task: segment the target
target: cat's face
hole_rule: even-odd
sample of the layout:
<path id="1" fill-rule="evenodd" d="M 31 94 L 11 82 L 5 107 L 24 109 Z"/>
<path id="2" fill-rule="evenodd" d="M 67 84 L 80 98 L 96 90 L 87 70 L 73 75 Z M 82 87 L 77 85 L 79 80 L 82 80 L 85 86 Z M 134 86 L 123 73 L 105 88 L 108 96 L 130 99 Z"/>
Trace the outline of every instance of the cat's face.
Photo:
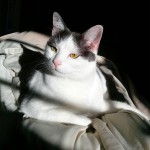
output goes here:
<path id="1" fill-rule="evenodd" d="M 76 44 L 75 38 L 72 34 L 68 34 L 65 38 L 62 38 L 58 40 L 58 37 L 52 37 L 49 41 L 47 45 L 46 52 L 46 56 L 49 60 L 50 65 L 52 73 L 56 75 L 64 76 L 68 77 L 70 76 L 74 77 L 73 76 L 77 77 L 84 76 L 84 74 L 88 74 L 93 70 L 91 69 L 95 69 L 96 62 L 95 59 L 95 55 L 94 53 L 84 54 L 84 53 L 77 43 Z"/>
<path id="2" fill-rule="evenodd" d="M 51 73 L 57 76 L 68 77 L 76 79 L 81 79 L 86 77 L 92 74 L 93 71 L 96 70 L 96 56 L 98 48 L 102 34 L 102 27 L 99 25 L 93 27 L 88 30 L 84 33 L 83 34 L 79 34 L 74 32 L 71 32 L 65 25 L 62 19 L 58 13 L 54 13 L 53 16 L 53 28 L 52 35 L 49 40 L 46 47 L 45 54 L 46 57 L 48 61 L 48 66 L 46 67 L 50 67 Z"/>

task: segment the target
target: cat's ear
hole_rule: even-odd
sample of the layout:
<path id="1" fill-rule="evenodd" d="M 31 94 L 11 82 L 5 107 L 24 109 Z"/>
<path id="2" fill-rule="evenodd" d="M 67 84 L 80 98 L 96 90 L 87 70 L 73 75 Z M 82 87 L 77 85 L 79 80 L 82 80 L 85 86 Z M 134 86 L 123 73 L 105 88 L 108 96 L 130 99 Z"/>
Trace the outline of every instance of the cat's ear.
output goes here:
<path id="1" fill-rule="evenodd" d="M 53 15 L 53 23 L 52 36 L 53 36 L 66 29 L 66 26 L 63 20 L 60 15 L 56 12 L 54 12 Z"/>
<path id="2" fill-rule="evenodd" d="M 96 54 L 97 53 L 101 38 L 102 38 L 103 28 L 101 25 L 97 25 L 92 27 L 82 34 L 82 45 L 84 48 L 85 49 L 89 51 L 91 51 Z"/>

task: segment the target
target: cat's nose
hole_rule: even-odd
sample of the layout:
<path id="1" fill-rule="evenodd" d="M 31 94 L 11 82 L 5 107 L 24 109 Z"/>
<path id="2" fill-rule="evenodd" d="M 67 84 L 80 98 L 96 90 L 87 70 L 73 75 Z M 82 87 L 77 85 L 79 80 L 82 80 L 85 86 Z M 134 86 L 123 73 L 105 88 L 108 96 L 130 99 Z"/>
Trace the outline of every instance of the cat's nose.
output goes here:
<path id="1" fill-rule="evenodd" d="M 53 62 L 56 68 L 62 64 L 61 60 L 57 59 L 54 59 Z"/>

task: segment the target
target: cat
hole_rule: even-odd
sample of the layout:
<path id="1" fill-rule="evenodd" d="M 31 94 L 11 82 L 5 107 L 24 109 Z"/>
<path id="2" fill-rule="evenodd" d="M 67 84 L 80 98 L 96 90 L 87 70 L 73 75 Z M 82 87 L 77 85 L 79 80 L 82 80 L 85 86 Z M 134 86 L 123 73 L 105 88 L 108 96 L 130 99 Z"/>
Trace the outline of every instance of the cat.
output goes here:
<path id="1" fill-rule="evenodd" d="M 23 113 L 27 116 L 33 118 L 46 121 L 58 122 L 63 123 L 80 125 L 84 126 L 88 125 L 92 122 L 92 118 L 101 114 L 104 113 L 113 111 L 117 109 L 125 108 L 131 111 L 133 108 L 126 104 L 121 102 L 115 101 L 110 101 L 107 87 L 106 80 L 103 74 L 97 67 L 96 62 L 96 58 L 98 51 L 103 32 L 103 27 L 100 25 L 96 25 L 92 27 L 83 33 L 82 34 L 70 31 L 65 24 L 61 16 L 57 12 L 53 12 L 53 24 L 52 35 L 49 39 L 45 48 L 44 56 L 45 58 L 43 62 L 43 68 L 46 68 L 46 71 L 38 70 L 35 71 L 28 83 L 29 89 L 30 92 L 23 98 L 19 108 L 19 111 Z M 38 93 L 43 96 L 38 97 L 35 93 Z M 137 109 L 136 113 L 140 113 Z"/>

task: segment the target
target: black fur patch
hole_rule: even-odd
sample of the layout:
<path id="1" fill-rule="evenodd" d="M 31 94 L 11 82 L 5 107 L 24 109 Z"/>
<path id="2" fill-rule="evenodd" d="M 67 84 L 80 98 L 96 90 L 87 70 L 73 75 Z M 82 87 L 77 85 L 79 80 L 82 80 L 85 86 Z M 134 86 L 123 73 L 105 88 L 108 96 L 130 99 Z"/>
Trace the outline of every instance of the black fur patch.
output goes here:
<path id="1" fill-rule="evenodd" d="M 95 54 L 90 51 L 86 51 L 88 50 L 82 52 L 82 56 L 87 59 L 88 59 L 89 62 L 97 60 L 96 59 L 96 58 Z"/>
<path id="2" fill-rule="evenodd" d="M 80 50 L 81 56 L 88 60 L 89 62 L 97 60 L 96 59 L 96 58 L 95 54 L 90 51 L 89 50 L 84 48 L 82 44 L 82 35 L 74 32 L 72 34 L 74 38 L 74 41 L 79 48 Z"/>
<path id="3" fill-rule="evenodd" d="M 65 30 L 56 35 L 51 37 L 47 43 L 50 47 L 50 45 L 56 46 L 57 44 L 58 43 L 63 40 L 67 38 L 71 35 L 71 32 L 69 30 Z"/>

